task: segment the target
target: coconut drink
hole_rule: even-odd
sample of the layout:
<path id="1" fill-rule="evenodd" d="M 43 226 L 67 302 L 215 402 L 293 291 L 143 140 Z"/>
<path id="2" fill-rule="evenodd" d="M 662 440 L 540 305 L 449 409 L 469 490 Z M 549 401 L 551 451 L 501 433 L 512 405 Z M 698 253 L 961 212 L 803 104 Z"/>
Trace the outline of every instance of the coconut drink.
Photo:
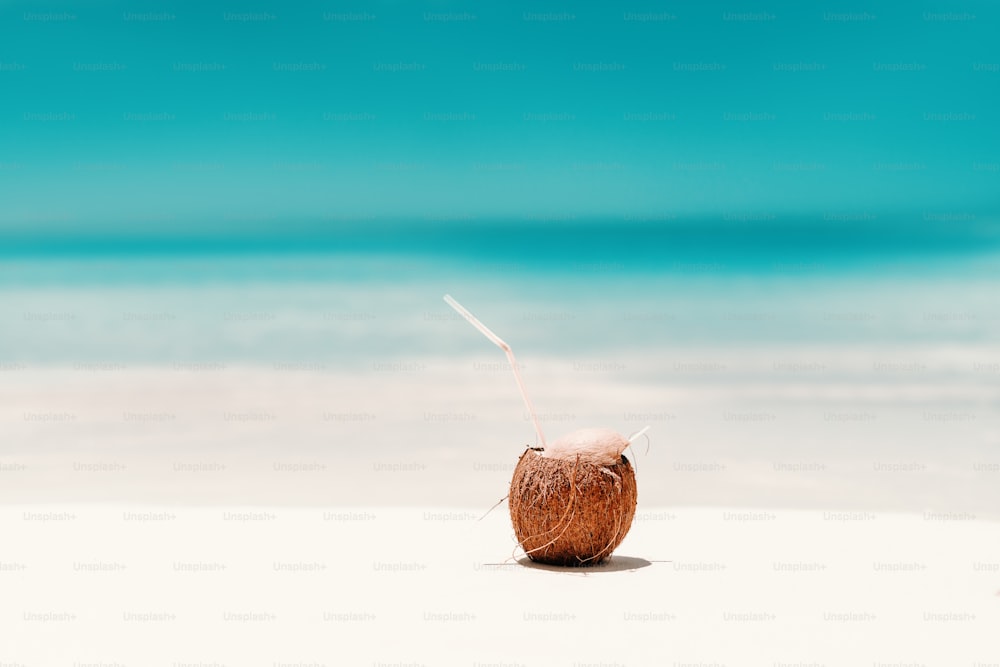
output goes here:
<path id="1" fill-rule="evenodd" d="M 605 428 L 585 428 L 567 434 L 547 445 L 535 412 L 525 390 L 517 363 L 509 346 L 450 296 L 445 295 L 445 301 L 506 353 L 520 391 L 535 427 L 538 443 L 521 454 L 511 479 L 508 502 L 515 537 L 529 559 L 542 563 L 567 566 L 593 565 L 607 559 L 628 533 L 635 513 L 637 498 L 635 470 L 623 453 L 630 443 L 647 429 L 633 435 L 631 440 L 613 430 Z"/>

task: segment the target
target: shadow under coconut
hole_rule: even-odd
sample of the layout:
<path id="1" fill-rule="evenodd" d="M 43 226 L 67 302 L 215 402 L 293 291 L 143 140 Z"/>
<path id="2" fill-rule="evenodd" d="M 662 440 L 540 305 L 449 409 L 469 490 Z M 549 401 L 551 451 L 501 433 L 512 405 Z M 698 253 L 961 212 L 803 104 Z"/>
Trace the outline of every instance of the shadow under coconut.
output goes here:
<path id="1" fill-rule="evenodd" d="M 627 556 L 613 555 L 595 565 L 563 566 L 540 563 L 525 557 L 515 559 L 518 564 L 527 568 L 571 574 L 591 574 L 629 571 L 633 571 L 652 565 L 651 561 L 642 558 Z"/>

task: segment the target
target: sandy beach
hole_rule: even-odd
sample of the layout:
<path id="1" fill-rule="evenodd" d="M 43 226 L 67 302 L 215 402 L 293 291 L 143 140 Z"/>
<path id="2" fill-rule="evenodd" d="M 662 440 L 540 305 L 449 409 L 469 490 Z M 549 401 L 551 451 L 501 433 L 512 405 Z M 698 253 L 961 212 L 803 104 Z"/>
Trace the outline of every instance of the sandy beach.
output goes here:
<path id="1" fill-rule="evenodd" d="M 135 366 L 128 363 L 49 367 L 33 365 L 0 373 L 0 412 L 6 439 L 0 447 L 0 501 L 11 504 L 62 502 L 127 502 L 175 505 L 248 504 L 303 506 L 488 506 L 504 495 L 518 455 L 536 437 L 506 365 L 492 354 L 369 360 L 367 369 L 344 368 L 338 362 L 249 364 L 214 362 Z M 526 363 L 525 374 L 549 439 L 586 425 L 610 427 L 627 434 L 650 424 L 649 442 L 637 442 L 632 453 L 640 479 L 640 501 L 656 506 L 782 507 L 792 509 L 910 512 L 999 517 L 996 389 L 992 374 L 966 371 L 976 360 L 1000 357 L 994 345 L 947 351 L 916 347 L 766 349 L 689 349 L 657 358 L 619 353 L 612 357 L 543 358 Z M 915 373 L 872 373 L 872 363 L 903 364 L 937 355 L 939 367 Z M 775 372 L 769 368 L 775 358 L 793 366 L 822 362 L 837 372 Z M 698 370 L 706 363 L 725 370 Z"/>
<path id="2" fill-rule="evenodd" d="M 699 665 L 929 665 L 990 665 L 1000 660 L 994 631 L 1000 621 L 1000 538 L 995 523 L 978 520 L 933 521 L 919 516 L 862 512 L 793 511 L 762 508 L 679 508 L 641 506 L 630 534 L 606 565 L 580 570 L 545 567 L 514 559 L 512 532 L 505 506 L 482 519 L 479 507 L 316 507 L 229 506 L 189 508 L 153 505 L 6 505 L 0 512 L 5 531 L 0 618 L 8 632 L 0 656 L 4 665 L 320 665 Z"/>
<path id="3" fill-rule="evenodd" d="M 631 532 L 606 567 L 563 571 L 519 561 L 505 503 L 478 521 L 505 494 L 516 457 L 533 431 L 506 372 L 484 357 L 455 361 L 424 359 L 418 368 L 393 367 L 391 390 L 376 372 L 357 374 L 245 366 L 12 371 L 0 376 L 7 435 L 2 463 L 0 619 L 10 633 L 0 652 L 1 665 L 296 665 L 673 665 L 826 665 L 991 665 L 1000 661 L 994 630 L 1000 620 L 1000 532 L 995 517 L 997 468 L 989 454 L 988 386 L 972 382 L 936 388 L 908 383 L 715 382 L 703 378 L 646 386 L 602 375 L 614 406 L 579 380 L 565 383 L 566 365 L 551 361 L 528 368 L 547 431 L 560 434 L 589 418 L 630 428 L 641 418 L 652 424 L 650 448 L 636 447 L 640 506 Z M 927 410 L 983 415 L 951 449 L 934 448 L 939 432 L 954 433 L 955 423 L 920 422 Z M 741 361 L 715 353 L 714 358 L 737 369 Z"/>

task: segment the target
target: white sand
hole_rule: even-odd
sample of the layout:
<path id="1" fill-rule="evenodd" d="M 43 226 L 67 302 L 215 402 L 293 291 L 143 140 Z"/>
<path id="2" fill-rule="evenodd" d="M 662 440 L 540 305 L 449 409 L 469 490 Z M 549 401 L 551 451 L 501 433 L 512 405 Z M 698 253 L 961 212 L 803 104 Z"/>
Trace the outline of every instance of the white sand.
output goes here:
<path id="1" fill-rule="evenodd" d="M 202 505 L 258 504 L 296 506 L 488 506 L 505 493 L 516 459 L 535 434 L 501 354 L 467 359 L 421 358 L 396 366 L 344 369 L 330 364 L 317 370 L 233 364 L 198 370 L 183 366 L 130 366 L 109 370 L 37 366 L 0 373 L 0 503 L 103 502 Z M 661 506 L 771 507 L 909 512 L 968 512 L 1000 520 L 1000 417 L 995 376 L 983 373 L 873 376 L 862 368 L 834 378 L 766 371 L 776 356 L 752 348 L 685 357 L 715 360 L 730 369 L 725 374 L 671 371 L 675 358 L 617 357 L 628 372 L 577 371 L 573 361 L 553 359 L 533 363 L 525 370 L 549 440 L 587 425 L 611 428 L 626 434 L 650 423 L 651 448 L 637 442 L 640 503 Z M 925 358 L 914 351 L 875 354 L 866 360 Z M 986 347 L 966 352 L 965 360 L 1000 357 L 1000 352 Z M 827 359 L 815 351 L 799 351 L 781 359 Z"/>
<path id="2" fill-rule="evenodd" d="M 3 542 L 0 564 L 0 665 L 269 665 L 760 665 L 871 665 L 980 666 L 1000 663 L 1000 525 L 977 518 L 732 509 L 641 508 L 631 532 L 607 566 L 583 570 L 556 570 L 507 560 L 513 545 L 509 519 L 503 506 L 478 523 L 480 509 L 408 508 L 175 507 L 114 505 L 38 505 L 0 508 Z"/>

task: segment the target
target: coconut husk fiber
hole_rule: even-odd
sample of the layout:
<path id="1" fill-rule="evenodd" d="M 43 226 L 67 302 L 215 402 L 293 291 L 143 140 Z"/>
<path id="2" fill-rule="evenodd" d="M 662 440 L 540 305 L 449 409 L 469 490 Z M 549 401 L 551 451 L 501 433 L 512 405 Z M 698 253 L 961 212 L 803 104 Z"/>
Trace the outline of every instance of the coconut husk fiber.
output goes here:
<path id="1" fill-rule="evenodd" d="M 548 564 L 574 566 L 597 564 L 607 558 L 626 536 L 634 516 L 637 499 L 637 489 L 634 469 L 623 455 L 617 463 L 608 465 L 591 462 L 578 458 L 574 461 L 543 457 L 539 450 L 527 449 L 520 457 L 512 478 L 509 496 L 509 506 L 516 537 L 530 560 Z"/>

